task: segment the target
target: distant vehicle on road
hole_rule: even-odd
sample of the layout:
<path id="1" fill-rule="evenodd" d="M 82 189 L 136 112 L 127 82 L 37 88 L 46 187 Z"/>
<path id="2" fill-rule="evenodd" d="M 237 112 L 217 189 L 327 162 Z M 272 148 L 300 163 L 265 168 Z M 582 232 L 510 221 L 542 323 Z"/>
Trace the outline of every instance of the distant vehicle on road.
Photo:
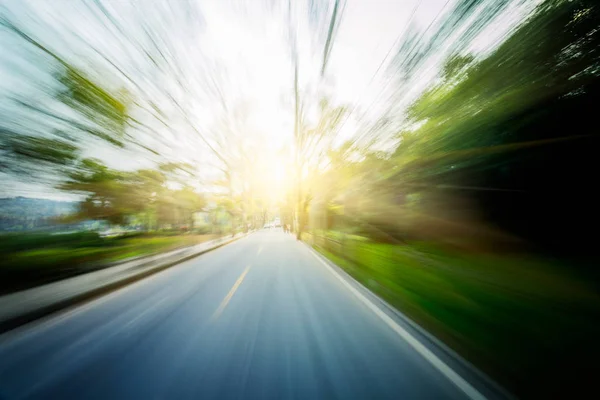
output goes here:
<path id="1" fill-rule="evenodd" d="M 275 219 L 274 221 L 266 223 L 263 227 L 263 229 L 279 228 L 282 227 L 281 223 L 279 219 Z"/>

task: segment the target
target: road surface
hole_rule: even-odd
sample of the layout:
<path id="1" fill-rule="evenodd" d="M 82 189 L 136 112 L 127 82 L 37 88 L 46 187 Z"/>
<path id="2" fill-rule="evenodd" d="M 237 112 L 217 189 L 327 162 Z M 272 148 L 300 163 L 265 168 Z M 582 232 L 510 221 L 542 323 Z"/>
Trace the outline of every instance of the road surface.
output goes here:
<path id="1" fill-rule="evenodd" d="M 241 240 L 181 264 L 70 311 L 0 337 L 0 399 L 336 399 L 462 399 L 468 397 L 454 383 L 361 301 L 302 244 L 280 231 L 261 231 Z"/>

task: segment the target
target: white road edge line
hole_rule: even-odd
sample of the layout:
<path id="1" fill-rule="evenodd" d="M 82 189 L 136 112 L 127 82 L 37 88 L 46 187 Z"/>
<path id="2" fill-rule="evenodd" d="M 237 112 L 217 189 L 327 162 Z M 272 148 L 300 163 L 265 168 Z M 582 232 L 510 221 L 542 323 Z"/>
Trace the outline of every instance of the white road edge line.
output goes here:
<path id="1" fill-rule="evenodd" d="M 326 267 L 328 271 L 332 274 L 351 292 L 372 311 L 379 317 L 393 330 L 409 344 L 415 350 L 432 365 L 472 400 L 486 400 L 486 397 L 482 394 L 468 382 L 452 369 L 425 346 L 398 324 L 390 317 L 355 288 L 351 285 L 341 276 L 310 247 L 307 246 L 313 256 Z"/>

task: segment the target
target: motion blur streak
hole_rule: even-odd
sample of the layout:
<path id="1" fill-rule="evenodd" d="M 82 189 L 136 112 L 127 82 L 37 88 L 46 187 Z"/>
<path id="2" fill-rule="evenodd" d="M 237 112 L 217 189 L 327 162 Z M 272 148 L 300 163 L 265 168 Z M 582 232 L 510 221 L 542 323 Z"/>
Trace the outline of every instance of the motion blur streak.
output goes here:
<path id="1" fill-rule="evenodd" d="M 1 353 L 0 364 L 4 396 L 8 398 L 195 398 L 393 398 L 397 392 L 411 398 L 464 398 L 449 380 L 445 379 L 405 343 L 401 341 L 315 260 L 308 250 L 289 235 L 278 232 L 260 232 L 236 243 L 200 257 L 124 290 L 108 300 L 47 328 L 42 327 L 24 340 L 6 344 Z M 211 316 L 233 285 L 239 286 L 216 322 Z M 248 270 L 246 263 L 264 243 L 266 251 L 254 260 L 256 266 Z"/>
<path id="2" fill-rule="evenodd" d="M 581 398 L 593 388 L 600 350 L 600 266 L 595 233 L 600 199 L 596 186 L 598 137 L 597 108 L 600 103 L 600 7 L 595 0 L 176 0 L 77 0 L 67 1 L 3 0 L 0 9 L 0 331 L 45 316 L 49 322 L 26 325 L 0 336 L 0 398 L 336 398 L 462 398 L 467 394 L 446 378 L 454 374 L 486 397 Z M 409 327 L 410 338 L 399 336 L 378 314 Z M 314 250 L 334 265 L 335 279 L 309 252 Z M 445 376 L 422 357 L 426 353 L 449 367 Z M 355 290 L 373 301 L 367 307 L 350 293 Z M 47 315 L 68 308 L 72 314 Z"/>

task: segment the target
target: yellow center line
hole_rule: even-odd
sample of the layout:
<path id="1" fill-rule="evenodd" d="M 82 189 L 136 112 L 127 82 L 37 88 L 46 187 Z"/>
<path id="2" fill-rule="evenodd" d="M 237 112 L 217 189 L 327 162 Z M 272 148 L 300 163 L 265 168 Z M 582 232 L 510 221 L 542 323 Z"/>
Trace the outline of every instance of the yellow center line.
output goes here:
<path id="1" fill-rule="evenodd" d="M 226 307 L 245 277 L 251 266 L 252 265 L 248 265 L 240 276 L 235 283 L 227 295 L 223 300 L 217 310 L 213 314 L 211 318 L 211 322 L 218 318 Z"/>

